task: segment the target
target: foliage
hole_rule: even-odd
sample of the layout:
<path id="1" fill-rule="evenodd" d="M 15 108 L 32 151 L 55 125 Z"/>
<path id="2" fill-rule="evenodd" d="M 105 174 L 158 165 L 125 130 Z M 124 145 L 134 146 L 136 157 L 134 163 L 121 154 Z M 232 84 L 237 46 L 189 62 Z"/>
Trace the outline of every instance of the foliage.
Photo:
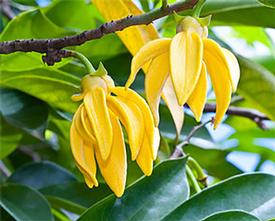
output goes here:
<path id="1" fill-rule="evenodd" d="M 187 156 L 176 159 L 169 159 L 175 148 L 176 129 L 168 109 L 161 101 L 160 108 L 160 123 L 161 141 L 157 161 L 152 175 L 148 177 L 142 176 L 142 171 L 130 160 L 130 152 L 127 144 L 127 152 L 128 170 L 126 191 L 121 198 L 116 198 L 104 181 L 102 177 L 98 177 L 99 187 L 90 189 L 84 184 L 84 179 L 78 171 L 73 160 L 70 146 L 69 133 L 72 117 L 79 105 L 71 100 L 71 95 L 79 92 L 81 78 L 87 73 L 83 64 L 73 58 L 67 58 L 51 67 L 42 62 L 41 54 L 33 52 L 29 53 L 18 52 L 6 55 L 0 55 L 0 109 L 1 113 L 0 138 L 0 167 L 1 215 L 4 220 L 30 221 L 73 220 L 193 220 L 213 221 L 218 220 L 258 220 L 267 221 L 275 218 L 275 176 L 264 172 L 256 172 L 263 169 L 263 165 L 269 164 L 274 168 L 275 157 L 274 150 L 275 124 L 275 83 L 274 42 L 269 35 L 268 28 L 275 28 L 275 16 L 274 1 L 266 0 L 247 0 L 243 1 L 207 0 L 202 12 L 202 16 L 212 14 L 210 38 L 217 40 L 227 48 L 231 48 L 237 57 L 241 68 L 241 77 L 237 92 L 232 99 L 232 103 L 238 107 L 252 108 L 265 114 L 270 120 L 264 122 L 268 130 L 259 129 L 254 121 L 238 116 L 227 116 L 220 127 L 215 131 L 208 125 L 204 126 L 194 134 L 189 144 L 183 148 Z M 95 5 L 84 0 L 55 0 L 51 1 L 29 0 L 11 0 L 12 10 L 18 15 L 10 21 L 4 14 L 0 17 L 0 41 L 30 38 L 43 39 L 67 36 L 97 27 L 105 21 Z M 117 85 L 124 85 L 129 75 L 132 56 L 116 34 L 108 34 L 101 39 L 90 41 L 80 46 L 71 47 L 71 49 L 82 53 L 97 67 L 101 61 Z M 202 167 L 209 176 L 209 185 L 200 192 L 196 193 L 185 171 L 189 156 L 193 157 Z M 161 36 L 171 37 L 175 35 L 176 22 L 172 14 L 155 22 Z M 245 159 L 239 158 L 237 162 L 230 160 L 235 153 L 243 153 L 256 155 L 258 161 L 249 172 L 238 163 Z M 180 143 L 197 124 L 189 110 L 185 108 L 184 128 L 178 138 Z M 257 43 L 267 50 L 266 54 L 247 55 L 236 50 L 235 41 L 240 41 L 255 52 Z M 142 0 L 134 2 L 146 12 L 161 7 L 161 1 Z M 140 73 L 131 87 L 144 96 L 144 76 Z M 222 37 L 215 32 L 218 26 L 225 26 L 233 30 L 230 36 Z M 214 101 L 212 88 L 208 88 L 208 102 Z M 205 113 L 202 118 L 202 122 L 208 121 L 213 115 Z M 192 11 L 188 10 L 179 14 L 190 15 Z M 167 1 L 171 4 L 176 1 Z"/>

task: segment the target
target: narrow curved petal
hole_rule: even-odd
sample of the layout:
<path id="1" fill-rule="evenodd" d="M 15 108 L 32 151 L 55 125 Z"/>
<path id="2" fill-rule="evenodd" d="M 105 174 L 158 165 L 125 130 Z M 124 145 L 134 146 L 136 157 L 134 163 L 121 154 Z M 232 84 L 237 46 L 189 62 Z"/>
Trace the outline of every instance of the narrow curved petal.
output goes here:
<path id="1" fill-rule="evenodd" d="M 141 148 L 136 160 L 137 162 L 137 163 L 142 171 L 146 176 L 150 176 L 152 174 L 153 166 L 153 158 L 151 149 L 152 147 L 149 142 L 147 135 L 145 135 Z"/>
<path id="2" fill-rule="evenodd" d="M 135 79 L 137 72 L 148 62 L 158 56 L 164 53 L 169 51 L 169 47 L 170 45 L 171 39 L 167 39 L 163 38 L 164 39 L 157 39 L 149 42 L 142 47 L 135 55 L 132 60 L 131 67 L 131 73 L 125 85 L 125 87 L 130 87 L 130 86 L 133 82 Z"/>
<path id="3" fill-rule="evenodd" d="M 85 106 L 82 106 L 80 116 L 80 122 L 81 120 L 82 127 L 85 132 L 87 137 L 88 137 L 88 141 L 92 143 L 96 143 L 96 140 L 93 134 L 94 134 L 94 133 L 90 124 L 86 110 L 84 107 Z"/>
<path id="4" fill-rule="evenodd" d="M 84 139 L 80 136 L 75 127 L 75 115 L 71 126 L 70 133 L 70 137 L 71 147 L 73 155 L 78 167 L 81 171 L 85 177 L 85 180 L 87 180 L 87 186 L 92 187 L 93 185 L 98 186 L 98 183 L 96 177 L 96 165 L 94 156 L 94 152 L 91 144 L 88 143 L 84 141 Z M 77 114 L 80 112 L 76 113 Z"/>
<path id="5" fill-rule="evenodd" d="M 149 24 L 147 25 L 142 25 L 132 26 L 125 29 L 116 33 L 120 38 L 124 44 L 133 55 L 147 42 L 154 39 L 158 38 L 158 33 L 153 24 Z M 139 15 L 143 13 L 132 1 L 128 0 L 116 0 L 111 3 L 110 4 L 110 0 L 93 0 L 93 4 L 95 5 L 106 20 L 109 21 L 119 19 L 131 15 Z"/>
<path id="6" fill-rule="evenodd" d="M 93 89 L 88 92 L 87 93 L 84 98 L 84 105 L 88 115 L 95 137 L 97 141 L 102 158 L 105 160 L 107 159 L 110 153 L 113 137 L 112 127 L 110 118 L 106 102 L 106 96 L 103 88 L 98 87 Z"/>
<path id="7" fill-rule="evenodd" d="M 194 90 L 188 99 L 188 101 L 187 102 L 195 117 L 196 121 L 200 121 L 203 111 L 207 96 L 207 74 L 206 67 L 205 63 L 203 63 L 199 79 L 196 86 Z"/>
<path id="8" fill-rule="evenodd" d="M 176 128 L 177 136 L 177 137 L 180 135 L 184 120 L 184 110 L 182 105 L 181 107 L 178 103 L 174 89 L 171 78 L 169 76 L 164 86 L 162 96 L 163 99 L 169 109 L 171 114 Z"/>
<path id="9" fill-rule="evenodd" d="M 130 100 L 136 104 L 138 106 L 142 113 L 145 124 L 145 134 L 147 135 L 148 141 L 149 146 L 151 151 L 151 155 L 153 155 L 154 151 L 153 149 L 154 139 L 154 122 L 152 114 L 149 107 L 145 101 L 139 94 L 134 91 L 130 89 L 126 89 L 126 91 L 124 87 L 116 87 L 111 89 L 111 92 L 120 97 L 122 97 L 126 99 L 126 100 Z"/>
<path id="10" fill-rule="evenodd" d="M 87 133 L 86 132 L 82 123 L 81 118 L 81 114 L 83 107 L 84 109 L 83 104 L 81 104 L 75 114 L 74 117 L 75 126 L 76 130 L 81 136 L 84 140 L 89 141 L 91 139 Z"/>
<path id="11" fill-rule="evenodd" d="M 100 152 L 96 146 L 96 157 L 100 171 L 105 180 L 108 185 L 116 195 L 118 197 L 122 196 L 124 191 L 126 182 L 127 164 L 127 160 L 122 129 L 119 122 L 118 118 L 110 111 L 110 116 L 112 124 L 113 131 L 114 137 L 112 145 L 111 152 L 109 157 L 106 161 L 102 159 Z"/>
<path id="12" fill-rule="evenodd" d="M 227 62 L 229 66 L 231 80 L 233 93 L 234 92 L 237 90 L 237 86 L 240 78 L 240 69 L 238 61 L 234 54 L 228 50 L 224 48 L 222 48 L 222 50 L 226 58 Z"/>
<path id="13" fill-rule="evenodd" d="M 127 132 L 131 151 L 131 156 L 132 160 L 135 160 L 140 150 L 142 143 L 145 131 L 145 127 L 143 118 L 142 113 L 139 108 L 134 102 L 128 101 L 125 100 L 118 97 L 107 96 L 107 102 L 109 107 L 119 118 L 123 124 Z"/>
<path id="14" fill-rule="evenodd" d="M 206 65 L 208 73 L 210 76 L 212 84 L 216 97 L 216 114 L 214 124 L 215 129 L 221 121 L 227 110 L 230 103 L 231 96 L 232 90 L 232 85 L 230 81 L 229 74 L 229 70 L 224 56 L 220 48 L 217 48 L 216 42 L 213 47 L 213 41 L 208 39 L 204 39 L 204 61 Z"/>
<path id="15" fill-rule="evenodd" d="M 179 105 L 185 104 L 188 98 L 192 93 L 197 82 L 199 78 L 200 73 L 202 64 L 203 46 L 202 40 L 198 34 L 194 32 L 193 33 L 187 32 L 180 32 L 173 38 L 171 43 L 170 50 L 170 65 L 172 80 L 175 90 Z"/>
<path id="16" fill-rule="evenodd" d="M 169 53 L 165 53 L 161 55 L 152 60 L 149 67 L 146 75 L 145 76 L 145 92 L 147 99 L 147 101 L 152 112 L 154 118 L 155 126 L 158 126 L 159 122 L 159 106 L 162 90 L 167 79 L 169 75 L 170 70 L 169 65 Z"/>

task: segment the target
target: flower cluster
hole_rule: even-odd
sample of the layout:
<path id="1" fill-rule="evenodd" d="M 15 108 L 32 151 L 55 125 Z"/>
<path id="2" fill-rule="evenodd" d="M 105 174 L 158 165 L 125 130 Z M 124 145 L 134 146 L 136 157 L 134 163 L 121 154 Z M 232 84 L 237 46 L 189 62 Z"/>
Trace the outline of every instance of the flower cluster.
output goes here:
<path id="1" fill-rule="evenodd" d="M 177 26 L 177 34 L 171 39 L 167 38 L 159 39 L 151 41 L 141 48 L 137 54 L 133 57 L 131 68 L 131 73 L 126 85 L 127 88 L 132 84 L 138 71 L 150 62 L 145 79 L 145 90 L 146 96 L 156 122 L 159 120 L 158 113 L 158 106 L 162 90 L 166 82 L 171 78 L 178 103 L 182 107 L 186 102 L 194 114 L 197 121 L 200 121 L 207 95 L 207 73 L 209 74 L 216 97 L 216 115 L 214 125 L 214 129 L 220 123 L 230 103 L 231 93 L 236 90 L 240 75 L 240 71 L 238 62 L 235 56 L 228 50 L 219 46 L 215 41 L 207 38 L 208 32 L 207 27 L 201 25 L 199 21 L 195 18 L 188 16 Z"/>
<path id="2" fill-rule="evenodd" d="M 83 104 L 80 105 L 73 118 L 70 134 L 72 152 L 76 162 L 77 166 L 84 176 L 86 182 L 89 187 L 98 186 L 98 182 L 96 176 L 96 162 L 105 181 L 117 196 L 121 196 L 124 191 L 126 180 L 127 160 L 123 132 L 120 122 L 122 123 L 127 133 L 130 147 L 132 160 L 136 160 L 139 166 L 145 175 L 151 175 L 153 167 L 153 162 L 156 158 L 159 144 L 159 134 L 158 129 L 154 127 L 153 117 L 147 104 L 137 93 L 130 89 L 126 89 L 123 87 L 115 87 L 113 80 L 107 75 L 105 70 L 101 64 L 98 71 L 92 75 L 86 75 L 81 82 L 82 88 L 82 93 L 71 98 L 76 101 L 83 100 Z"/>
<path id="3" fill-rule="evenodd" d="M 177 34 L 171 39 L 165 38 L 151 41 L 142 47 L 133 58 L 131 66 L 131 73 L 125 87 L 116 87 L 112 79 L 107 74 L 107 72 L 101 64 L 98 70 L 84 77 L 81 82 L 82 94 L 72 96 L 74 101 L 84 100 L 74 115 L 70 133 L 72 150 L 77 166 L 82 173 L 89 187 L 98 186 L 96 175 L 98 167 L 106 182 L 117 196 L 121 196 L 125 189 L 127 166 L 127 159 L 122 126 L 125 128 L 131 153 L 131 159 L 135 160 L 145 175 L 151 175 L 153 167 L 153 162 L 156 158 L 160 139 L 158 130 L 159 118 L 158 108 L 161 96 L 168 105 L 176 125 L 178 135 L 182 127 L 183 117 L 183 105 L 188 104 L 198 122 L 200 121 L 207 96 L 207 89 L 208 85 L 207 73 L 209 74 L 216 97 L 216 114 L 214 124 L 214 129 L 220 123 L 229 105 L 232 92 L 236 91 L 240 75 L 240 71 L 237 59 L 230 51 L 221 47 L 214 41 L 207 38 L 208 32 L 207 28 L 201 24 L 199 19 L 191 17 L 185 17 L 177 27 Z M 133 82 L 138 72 L 142 67 L 145 71 L 145 92 L 148 103 L 134 91 L 129 88 Z"/>

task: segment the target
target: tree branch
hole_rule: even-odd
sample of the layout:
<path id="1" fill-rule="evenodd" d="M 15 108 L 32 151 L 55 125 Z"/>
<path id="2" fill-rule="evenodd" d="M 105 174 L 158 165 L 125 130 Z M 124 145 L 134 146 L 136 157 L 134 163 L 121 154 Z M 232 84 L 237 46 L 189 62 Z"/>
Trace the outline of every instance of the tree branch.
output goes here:
<path id="1" fill-rule="evenodd" d="M 226 113 L 226 114 L 231 115 L 240 116 L 251 119 L 253 121 L 262 129 L 267 129 L 263 121 L 268 120 L 270 120 L 267 116 L 260 112 L 256 110 L 248 108 L 244 108 L 231 106 L 232 107 L 229 107 Z M 216 105 L 207 103 L 205 106 L 204 111 L 205 112 L 215 112 L 216 110 Z"/>
<path id="2" fill-rule="evenodd" d="M 130 26 L 136 25 L 149 24 L 153 21 L 160 18 L 168 15 L 174 12 L 177 12 L 193 8 L 199 0 L 191 0 L 187 1 L 182 1 L 168 6 L 164 8 L 160 8 L 144 14 L 136 16 L 130 15 L 124 18 L 106 23 L 100 26 L 98 29 L 88 30 L 76 35 L 68 36 L 62 38 L 58 38 L 38 40 L 31 39 L 23 40 L 8 41 L 0 43 L 0 54 L 7 54 L 12 53 L 17 51 L 28 52 L 33 52 L 46 53 L 50 50 L 59 50 L 69 46 L 75 46 L 80 45 L 86 42 L 94 39 L 98 39 L 104 36 L 104 35 L 120 31 Z"/>

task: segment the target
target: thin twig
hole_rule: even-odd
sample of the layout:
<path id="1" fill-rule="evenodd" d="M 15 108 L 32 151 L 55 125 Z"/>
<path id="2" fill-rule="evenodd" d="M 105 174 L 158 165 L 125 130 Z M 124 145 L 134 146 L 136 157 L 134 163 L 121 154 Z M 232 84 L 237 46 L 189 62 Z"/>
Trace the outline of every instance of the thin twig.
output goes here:
<path id="1" fill-rule="evenodd" d="M 136 16 L 130 15 L 124 18 L 106 23 L 102 25 L 96 29 L 85 31 L 79 34 L 60 38 L 36 40 L 32 39 L 8 41 L 0 43 L 0 54 L 7 54 L 12 53 L 17 51 L 46 53 L 50 50 L 59 50 L 66 47 L 70 46 L 74 46 L 81 45 L 86 42 L 94 39 L 98 39 L 104 36 L 104 35 L 120 31 L 130 26 L 146 24 L 147 25 L 155 20 L 168 15 L 174 12 L 177 12 L 193 8 L 198 1 L 199 0 L 190 0 L 188 1 L 181 1 L 173 4 L 168 7 L 164 8 L 160 8 L 147 13 Z"/>
<path id="2" fill-rule="evenodd" d="M 213 122 L 213 119 L 212 119 L 210 120 L 209 120 L 205 122 L 194 127 L 186 137 L 183 141 L 176 146 L 174 151 L 170 157 L 172 159 L 174 159 L 184 155 L 182 148 L 190 143 L 191 138 L 193 137 L 196 132 L 206 125 L 211 122 Z"/>
<path id="3" fill-rule="evenodd" d="M 250 119 L 256 123 L 261 129 L 267 129 L 264 123 L 265 120 L 270 120 L 267 116 L 260 112 L 256 110 L 248 108 L 236 107 L 233 106 L 229 107 L 226 113 L 226 114 L 230 115 L 241 116 Z M 216 110 L 216 105 L 207 103 L 205 106 L 204 111 L 205 112 L 215 112 Z"/>

